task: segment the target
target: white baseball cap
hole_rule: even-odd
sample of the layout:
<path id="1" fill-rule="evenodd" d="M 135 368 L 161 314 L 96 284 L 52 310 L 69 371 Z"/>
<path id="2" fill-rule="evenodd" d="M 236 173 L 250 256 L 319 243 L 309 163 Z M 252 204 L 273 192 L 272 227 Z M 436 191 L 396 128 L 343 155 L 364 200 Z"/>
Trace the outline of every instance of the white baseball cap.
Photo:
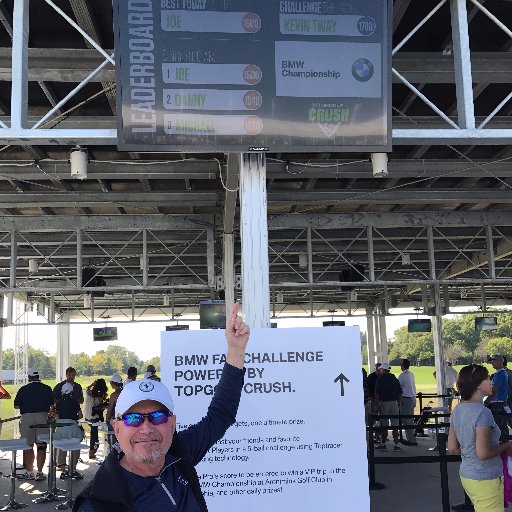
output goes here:
<path id="1" fill-rule="evenodd" d="M 122 382 L 122 376 L 116 373 L 117 374 L 113 374 L 109 381 L 109 382 L 113 382 L 119 384 L 123 383 Z"/>
<path id="2" fill-rule="evenodd" d="M 380 367 L 380 369 L 384 370 L 389 371 L 391 370 L 391 366 L 387 363 L 382 363 Z"/>
<path id="3" fill-rule="evenodd" d="M 30 377 L 39 377 L 39 371 L 37 370 L 38 369 L 32 368 L 30 369 L 29 369 L 27 374 L 29 378 Z"/>
<path id="4" fill-rule="evenodd" d="M 158 402 L 164 406 L 173 413 L 174 407 L 173 399 L 167 387 L 163 383 L 153 380 L 145 379 L 129 382 L 124 388 L 117 400 L 115 410 L 116 415 L 124 414 L 129 409 L 138 402 L 146 400 L 150 400 Z"/>

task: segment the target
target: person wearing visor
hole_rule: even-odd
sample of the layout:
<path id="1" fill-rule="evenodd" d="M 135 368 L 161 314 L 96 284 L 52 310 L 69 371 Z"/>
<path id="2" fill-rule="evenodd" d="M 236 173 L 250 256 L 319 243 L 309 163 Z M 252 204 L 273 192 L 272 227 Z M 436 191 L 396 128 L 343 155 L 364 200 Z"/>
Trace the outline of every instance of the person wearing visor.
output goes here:
<path id="1" fill-rule="evenodd" d="M 112 451 L 98 470 L 92 481 L 76 499 L 73 508 L 74 512 L 141 512 L 157 510 L 179 510 L 183 512 L 208 512 L 194 465 L 198 464 L 212 446 L 223 437 L 226 431 L 235 421 L 245 375 L 244 363 L 245 351 L 249 337 L 249 328 L 237 315 L 239 304 L 235 303 L 227 320 L 225 333 L 227 342 L 226 362 L 206 416 L 199 422 L 180 432 L 176 432 L 176 419 L 173 400 L 169 391 L 163 383 L 154 380 L 144 379 L 127 384 L 120 394 L 115 407 L 114 429 L 120 449 Z"/>

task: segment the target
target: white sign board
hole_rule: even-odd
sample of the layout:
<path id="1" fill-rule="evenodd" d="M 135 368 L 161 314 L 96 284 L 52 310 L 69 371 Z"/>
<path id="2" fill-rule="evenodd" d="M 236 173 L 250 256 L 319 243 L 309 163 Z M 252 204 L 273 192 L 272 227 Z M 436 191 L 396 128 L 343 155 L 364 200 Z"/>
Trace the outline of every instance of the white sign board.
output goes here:
<path id="1" fill-rule="evenodd" d="M 300 328 L 302 329 L 254 329 L 247 349 L 245 382 L 236 424 L 228 430 L 226 436 L 211 449 L 197 468 L 210 512 L 241 509 L 245 512 L 288 510 L 309 512 L 335 506 L 365 512 L 370 511 L 364 417 L 359 327 Z M 224 363 L 226 345 L 223 330 L 163 332 L 161 338 L 161 376 L 173 394 L 179 430 L 200 420 L 205 414 Z"/>

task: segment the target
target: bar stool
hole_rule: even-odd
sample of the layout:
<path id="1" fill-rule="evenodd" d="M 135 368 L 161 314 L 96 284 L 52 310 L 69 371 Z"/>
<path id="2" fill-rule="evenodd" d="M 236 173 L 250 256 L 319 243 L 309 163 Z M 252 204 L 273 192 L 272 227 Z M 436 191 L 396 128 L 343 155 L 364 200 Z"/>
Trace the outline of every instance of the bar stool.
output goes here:
<path id="1" fill-rule="evenodd" d="M 72 438 L 68 439 L 60 439 L 53 442 L 55 448 L 63 451 L 67 451 L 69 459 L 68 467 L 67 500 L 55 506 L 55 509 L 60 510 L 65 510 L 73 507 L 74 500 L 72 490 L 72 452 L 77 450 L 88 449 L 88 445 L 83 444 L 79 438 Z"/>
<path id="2" fill-rule="evenodd" d="M 26 437 L 21 439 L 0 441 L 0 450 L 5 451 L 12 451 L 11 476 L 11 490 L 8 504 L 1 508 L 0 511 L 15 510 L 27 507 L 29 505 L 17 502 L 15 498 L 16 480 L 16 452 L 19 451 L 32 450 L 32 446 L 28 446 Z"/>
<path id="3" fill-rule="evenodd" d="M 112 449 L 112 440 L 115 436 L 114 431 L 109 429 L 109 425 L 105 422 L 96 422 L 91 425 L 98 427 L 98 433 L 103 435 L 103 452 L 105 459 Z"/>

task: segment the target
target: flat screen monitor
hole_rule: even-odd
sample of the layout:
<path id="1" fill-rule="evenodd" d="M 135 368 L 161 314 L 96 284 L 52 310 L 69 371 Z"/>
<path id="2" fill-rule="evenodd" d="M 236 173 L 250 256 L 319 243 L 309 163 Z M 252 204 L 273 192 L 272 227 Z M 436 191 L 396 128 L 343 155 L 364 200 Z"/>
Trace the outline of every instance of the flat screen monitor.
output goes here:
<path id="1" fill-rule="evenodd" d="M 323 327 L 334 326 L 345 326 L 345 321 L 337 320 L 338 321 L 331 320 L 333 321 L 323 321 Z"/>
<path id="2" fill-rule="evenodd" d="M 180 324 L 176 325 L 172 325 L 166 326 L 166 331 L 174 331 L 189 330 L 189 325 L 187 324 Z"/>
<path id="3" fill-rule="evenodd" d="M 497 317 L 475 317 L 475 330 L 480 331 L 494 330 L 497 329 Z"/>
<path id="4" fill-rule="evenodd" d="M 225 329 L 226 323 L 226 310 L 225 301 L 217 300 L 208 300 L 206 301 L 201 301 L 199 305 L 200 329 Z"/>
<path id="5" fill-rule="evenodd" d="M 93 328 L 93 341 L 114 341 L 118 339 L 117 332 L 117 327 L 99 327 L 97 328 Z"/>
<path id="6" fill-rule="evenodd" d="M 431 319 L 408 319 L 408 333 L 426 333 L 431 332 Z"/>

